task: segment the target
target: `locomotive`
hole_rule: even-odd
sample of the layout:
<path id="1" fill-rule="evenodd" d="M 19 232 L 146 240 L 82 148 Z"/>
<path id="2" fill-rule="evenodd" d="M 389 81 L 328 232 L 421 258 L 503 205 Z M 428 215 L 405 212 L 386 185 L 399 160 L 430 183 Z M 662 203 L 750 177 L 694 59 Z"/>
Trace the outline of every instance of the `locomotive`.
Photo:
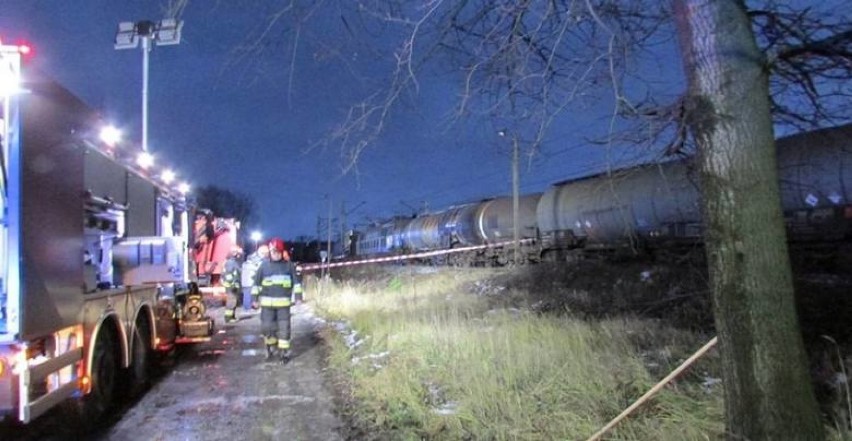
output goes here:
<path id="1" fill-rule="evenodd" d="M 694 157 L 658 163 L 644 164 L 556 183 L 542 193 L 521 195 L 519 206 L 519 238 L 524 239 L 519 256 L 524 263 L 543 260 L 560 261 L 582 252 L 625 249 L 634 251 L 700 244 L 703 232 L 699 175 Z M 852 234 L 852 132 L 852 123 L 780 138 L 776 143 L 782 206 L 790 242 L 796 244 L 826 244 L 847 246 Z M 511 195 L 452 206 L 444 210 L 412 218 L 395 218 L 369 226 L 357 236 L 353 252 L 358 258 L 458 248 L 495 243 L 504 244 L 471 252 L 445 255 L 456 263 L 505 264 L 512 261 L 512 246 L 506 246 L 513 238 L 513 204 Z"/>

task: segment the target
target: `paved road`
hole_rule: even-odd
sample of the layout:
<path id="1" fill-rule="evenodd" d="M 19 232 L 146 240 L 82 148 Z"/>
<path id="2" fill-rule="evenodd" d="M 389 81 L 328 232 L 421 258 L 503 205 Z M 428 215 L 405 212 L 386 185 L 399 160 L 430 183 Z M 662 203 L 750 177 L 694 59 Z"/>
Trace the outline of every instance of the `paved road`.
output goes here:
<path id="1" fill-rule="evenodd" d="M 286 365 L 264 362 L 263 342 L 258 335 L 260 324 L 258 315 L 242 316 L 236 324 L 222 325 L 222 309 L 213 310 L 212 314 L 219 328 L 213 340 L 180 354 L 175 366 L 162 378 L 106 433 L 96 439 L 121 441 L 146 440 L 315 440 L 330 441 L 343 439 L 337 430 L 343 426 L 333 412 L 332 396 L 325 387 L 319 349 L 314 332 L 318 322 L 310 313 L 307 305 L 299 305 L 294 312 L 294 358 Z"/>

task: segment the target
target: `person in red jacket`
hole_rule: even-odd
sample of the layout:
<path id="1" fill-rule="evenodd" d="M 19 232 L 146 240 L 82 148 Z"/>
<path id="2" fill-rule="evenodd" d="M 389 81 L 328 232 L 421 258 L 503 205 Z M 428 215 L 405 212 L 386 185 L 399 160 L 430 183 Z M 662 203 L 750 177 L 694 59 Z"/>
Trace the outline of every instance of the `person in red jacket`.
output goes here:
<path id="1" fill-rule="evenodd" d="M 274 360 L 277 356 L 283 363 L 287 363 L 291 356 L 290 344 L 291 340 L 291 333 L 290 308 L 295 300 L 294 288 L 296 284 L 296 266 L 290 261 L 290 257 L 283 240 L 277 237 L 268 241 L 269 259 L 262 262 L 255 275 L 252 291 L 255 301 L 260 304 L 261 332 L 264 337 L 267 351 L 267 360 Z"/>

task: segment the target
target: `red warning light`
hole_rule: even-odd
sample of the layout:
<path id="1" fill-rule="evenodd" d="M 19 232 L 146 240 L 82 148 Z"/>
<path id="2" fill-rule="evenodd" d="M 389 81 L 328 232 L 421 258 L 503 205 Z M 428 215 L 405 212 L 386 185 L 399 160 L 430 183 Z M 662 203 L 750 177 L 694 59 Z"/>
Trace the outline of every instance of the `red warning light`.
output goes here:
<path id="1" fill-rule="evenodd" d="M 18 47 L 18 51 L 23 55 L 30 55 L 32 51 L 32 47 L 26 44 L 19 44 Z"/>

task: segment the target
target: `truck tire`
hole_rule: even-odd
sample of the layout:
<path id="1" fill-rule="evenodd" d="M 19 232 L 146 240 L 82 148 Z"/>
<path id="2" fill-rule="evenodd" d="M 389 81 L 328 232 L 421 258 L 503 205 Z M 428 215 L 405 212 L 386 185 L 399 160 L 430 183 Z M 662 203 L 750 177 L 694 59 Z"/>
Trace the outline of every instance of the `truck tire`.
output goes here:
<path id="1" fill-rule="evenodd" d="M 93 359 L 91 372 L 91 392 L 83 400 L 83 417 L 86 422 L 98 421 L 111 407 L 115 401 L 116 391 L 119 380 L 119 366 L 116 351 L 115 339 L 111 331 L 102 328 L 93 351 Z"/>
<path id="2" fill-rule="evenodd" d="M 132 357 L 131 364 L 129 368 L 129 379 L 130 395 L 135 396 L 139 395 L 148 387 L 150 379 L 152 358 L 152 352 L 150 344 L 151 340 L 151 333 L 147 321 L 141 320 L 137 325 L 136 331 L 132 343 Z"/>
<path id="3" fill-rule="evenodd" d="M 92 387 L 91 392 L 86 396 L 68 399 L 58 407 L 58 416 L 66 423 L 67 435 L 77 439 L 85 439 L 89 433 L 98 428 L 103 416 L 109 411 L 115 399 L 119 378 L 119 367 L 116 351 L 116 341 L 111 329 L 105 328 L 100 331 L 93 352 L 92 374 L 90 379 Z"/>

